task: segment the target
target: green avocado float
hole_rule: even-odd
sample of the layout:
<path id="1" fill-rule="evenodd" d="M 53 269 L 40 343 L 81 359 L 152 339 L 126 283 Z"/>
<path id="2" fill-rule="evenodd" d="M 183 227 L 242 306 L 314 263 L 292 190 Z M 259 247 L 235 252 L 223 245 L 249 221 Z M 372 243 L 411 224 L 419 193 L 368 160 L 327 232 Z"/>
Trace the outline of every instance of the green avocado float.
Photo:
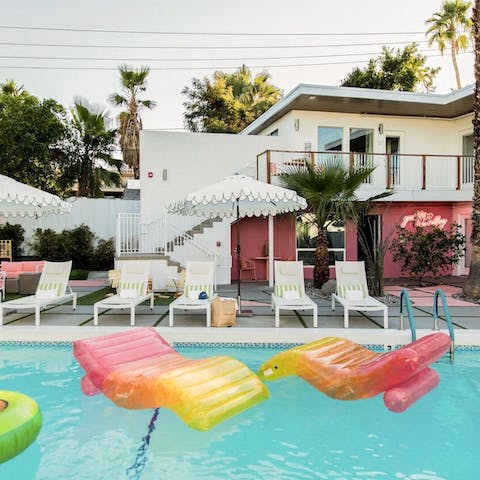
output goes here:
<path id="1" fill-rule="evenodd" d="M 41 428 L 42 422 L 42 416 L 38 404 L 31 398 L 19 392 L 6 391 L 0 390 L 0 463 L 5 462 L 19 454 L 29 446 L 36 438 Z"/>

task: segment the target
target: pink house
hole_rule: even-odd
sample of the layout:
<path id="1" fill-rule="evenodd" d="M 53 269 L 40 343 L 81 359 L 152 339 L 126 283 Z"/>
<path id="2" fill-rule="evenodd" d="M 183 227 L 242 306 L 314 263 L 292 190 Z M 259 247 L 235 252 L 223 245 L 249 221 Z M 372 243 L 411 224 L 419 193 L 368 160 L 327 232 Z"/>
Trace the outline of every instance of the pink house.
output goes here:
<path id="1" fill-rule="evenodd" d="M 216 262 L 217 283 L 229 283 L 238 276 L 233 258 L 237 224 L 230 219 L 206 222 L 199 218 L 177 218 L 167 213 L 167 205 L 183 198 L 188 193 L 214 183 L 228 175 L 242 173 L 273 184 L 279 184 L 279 174 L 290 165 L 302 162 L 318 162 L 325 158 L 339 158 L 346 165 L 372 165 L 376 169 L 358 191 L 359 198 L 366 198 L 387 190 L 393 192 L 386 202 L 380 202 L 365 221 L 371 227 L 370 242 L 376 242 L 392 236 L 396 225 L 428 220 L 448 228 L 452 222 L 459 223 L 467 238 L 471 231 L 471 201 L 473 194 L 473 86 L 443 95 L 300 84 L 238 135 L 145 131 L 141 132 L 141 213 L 120 215 L 117 221 L 117 262 L 141 255 L 151 259 L 155 290 L 164 288 L 188 259 L 209 258 Z M 306 278 L 312 275 L 316 233 L 305 216 L 288 214 L 274 218 L 274 258 L 304 260 Z M 258 279 L 266 279 L 268 227 L 267 218 L 249 218 L 240 220 L 242 236 L 242 258 L 253 261 Z M 329 228 L 330 256 L 332 272 L 335 260 L 355 260 L 360 257 L 357 227 L 339 222 Z M 385 261 L 385 277 L 396 277 L 403 274 L 388 252 Z M 466 256 L 451 273 L 464 276 L 468 271 L 470 249 L 468 245 Z M 243 278 L 247 279 L 252 272 L 246 271 Z"/>
<path id="2" fill-rule="evenodd" d="M 396 225 L 406 225 L 423 215 L 442 228 L 454 222 L 460 224 L 465 235 L 469 238 L 471 227 L 471 207 L 473 172 L 473 86 L 468 86 L 461 90 L 444 95 L 423 94 L 301 84 L 243 131 L 243 135 L 269 135 L 279 137 L 287 147 L 280 150 L 267 149 L 257 157 L 258 171 L 263 172 L 264 180 L 277 184 L 279 173 L 297 160 L 315 163 L 329 157 L 341 158 L 346 165 L 372 165 L 377 167 L 369 180 L 359 189 L 359 197 L 363 198 L 388 190 L 394 192 L 387 202 L 380 203 L 367 219 L 374 231 L 370 239 L 373 243 L 394 235 Z M 289 221 L 277 218 L 276 230 L 284 229 L 281 246 L 276 247 L 276 253 L 283 257 L 293 257 L 304 260 L 306 277 L 310 276 L 315 233 L 310 231 L 310 238 L 305 238 L 305 230 L 297 220 L 296 236 L 293 225 L 294 219 L 290 220 L 290 229 L 284 227 Z M 333 227 L 330 233 L 332 268 L 335 259 L 357 260 L 360 256 L 356 226 Z M 395 277 L 404 275 L 388 252 L 385 259 L 385 277 Z M 457 275 L 467 274 L 471 247 L 468 241 L 466 257 L 451 273 Z M 253 252 L 258 251 L 258 243 L 251 247 Z"/>

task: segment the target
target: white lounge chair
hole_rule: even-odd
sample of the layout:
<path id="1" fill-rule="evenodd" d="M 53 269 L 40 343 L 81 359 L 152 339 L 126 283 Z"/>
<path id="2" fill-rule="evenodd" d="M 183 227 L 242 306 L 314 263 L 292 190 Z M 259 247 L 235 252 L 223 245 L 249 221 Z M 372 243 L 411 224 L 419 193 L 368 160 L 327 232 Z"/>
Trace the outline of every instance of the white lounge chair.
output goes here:
<path id="1" fill-rule="evenodd" d="M 149 262 L 143 261 L 130 260 L 124 262 L 121 270 L 119 283 L 117 287 L 117 294 L 108 297 L 94 304 L 94 326 L 98 325 L 99 309 L 130 309 L 130 325 L 135 326 L 135 312 L 136 306 L 141 304 L 150 299 L 150 309 L 153 310 L 154 302 L 154 296 L 153 292 L 148 292 L 149 270 L 150 269 Z"/>
<path id="2" fill-rule="evenodd" d="M 174 310 L 205 310 L 207 327 L 211 327 L 211 302 L 214 297 L 215 269 L 214 262 L 191 261 L 186 263 L 186 271 L 184 289 L 184 293 L 170 304 L 169 309 L 169 326 L 172 327 L 174 319 Z M 199 299 L 199 295 L 202 291 L 207 293 L 208 298 L 204 299 Z"/>
<path id="3" fill-rule="evenodd" d="M 275 261 L 274 266 L 275 280 L 274 291 L 271 296 L 272 308 L 275 312 L 275 327 L 280 327 L 280 310 L 313 310 L 313 326 L 318 328 L 318 305 L 309 297 L 305 293 L 303 266 L 303 261 Z"/>
<path id="4" fill-rule="evenodd" d="M 0 271 L 0 292 L 1 296 L 0 297 L 0 301 L 5 300 L 5 299 L 6 291 L 5 293 L 6 285 L 6 272 L 2 271 Z"/>
<path id="5" fill-rule="evenodd" d="M 77 294 L 73 292 L 68 284 L 68 281 L 72 266 L 72 261 L 62 262 L 50 262 L 46 261 L 43 268 L 35 295 L 32 295 L 9 301 L 0 304 L 0 325 L 3 325 L 3 314 L 4 310 L 23 310 L 34 309 L 35 313 L 35 326 L 40 325 L 40 311 L 50 305 L 59 304 L 72 300 L 73 310 L 76 310 L 77 298 Z"/>
<path id="6" fill-rule="evenodd" d="M 349 328 L 349 311 L 383 311 L 384 319 L 384 328 L 388 328 L 388 306 L 370 296 L 369 296 L 365 270 L 365 266 L 363 261 L 343 261 L 345 262 L 335 261 L 336 277 L 336 293 L 332 294 L 331 303 L 332 301 L 332 310 L 335 310 L 335 303 L 336 301 L 344 307 L 344 327 Z"/>

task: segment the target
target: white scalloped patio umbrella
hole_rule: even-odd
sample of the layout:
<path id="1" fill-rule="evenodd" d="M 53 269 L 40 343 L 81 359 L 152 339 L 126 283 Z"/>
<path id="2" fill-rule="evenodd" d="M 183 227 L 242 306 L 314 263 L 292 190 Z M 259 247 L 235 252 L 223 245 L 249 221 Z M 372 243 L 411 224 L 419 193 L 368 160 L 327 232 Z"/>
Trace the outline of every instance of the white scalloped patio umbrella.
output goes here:
<path id="1" fill-rule="evenodd" d="M 270 216 L 305 209 L 307 205 L 306 200 L 294 191 L 259 181 L 244 175 L 238 175 L 229 176 L 218 182 L 187 195 L 185 199 L 169 206 L 168 210 L 172 213 L 201 216 L 213 218 L 220 217 L 236 217 L 237 222 L 241 217 L 269 216 L 269 246 L 271 250 L 269 254 L 269 261 L 273 267 L 273 238 L 270 238 L 273 233 L 273 223 Z M 237 285 L 238 304 L 241 310 L 240 285 L 240 229 L 237 223 L 237 268 L 238 276 Z"/>
<path id="2" fill-rule="evenodd" d="M 71 209 L 70 204 L 60 199 L 59 197 L 22 183 L 15 180 L 7 176 L 0 174 L 0 217 L 38 217 L 53 214 L 69 213 Z"/>

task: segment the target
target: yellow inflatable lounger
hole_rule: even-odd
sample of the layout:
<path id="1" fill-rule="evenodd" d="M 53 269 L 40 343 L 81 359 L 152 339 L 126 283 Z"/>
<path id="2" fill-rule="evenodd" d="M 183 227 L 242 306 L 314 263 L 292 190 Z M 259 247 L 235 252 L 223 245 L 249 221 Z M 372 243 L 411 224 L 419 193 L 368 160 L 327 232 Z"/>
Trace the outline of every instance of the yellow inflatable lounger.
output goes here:
<path id="1" fill-rule="evenodd" d="M 31 398 L 19 392 L 6 391 L 0 390 L 0 463 L 5 462 L 19 454 L 29 446 L 36 438 L 41 428 L 42 422 L 42 416 L 37 403 Z"/>
<path id="2" fill-rule="evenodd" d="M 438 374 L 428 366 L 439 359 L 450 347 L 450 337 L 443 333 L 435 333 L 426 336 L 399 349 L 385 353 L 371 351 L 354 342 L 343 338 L 329 337 L 281 352 L 275 355 L 259 368 L 259 377 L 264 381 L 275 380 L 290 375 L 298 375 L 314 387 L 332 398 L 343 400 L 370 398 L 384 391 L 384 402 L 387 408 L 396 412 L 402 412 L 417 400 L 439 384 Z"/>
<path id="3" fill-rule="evenodd" d="M 135 330 L 74 342 L 74 355 L 86 373 L 82 380 L 82 390 L 87 395 L 102 393 L 118 406 L 130 409 L 165 407 L 174 412 L 190 427 L 199 430 L 207 430 L 224 420 L 243 411 L 268 398 L 269 394 L 267 388 L 248 367 L 236 359 L 225 356 L 220 356 L 202 359 L 189 359 L 176 352 L 153 328 L 142 328 Z"/>

